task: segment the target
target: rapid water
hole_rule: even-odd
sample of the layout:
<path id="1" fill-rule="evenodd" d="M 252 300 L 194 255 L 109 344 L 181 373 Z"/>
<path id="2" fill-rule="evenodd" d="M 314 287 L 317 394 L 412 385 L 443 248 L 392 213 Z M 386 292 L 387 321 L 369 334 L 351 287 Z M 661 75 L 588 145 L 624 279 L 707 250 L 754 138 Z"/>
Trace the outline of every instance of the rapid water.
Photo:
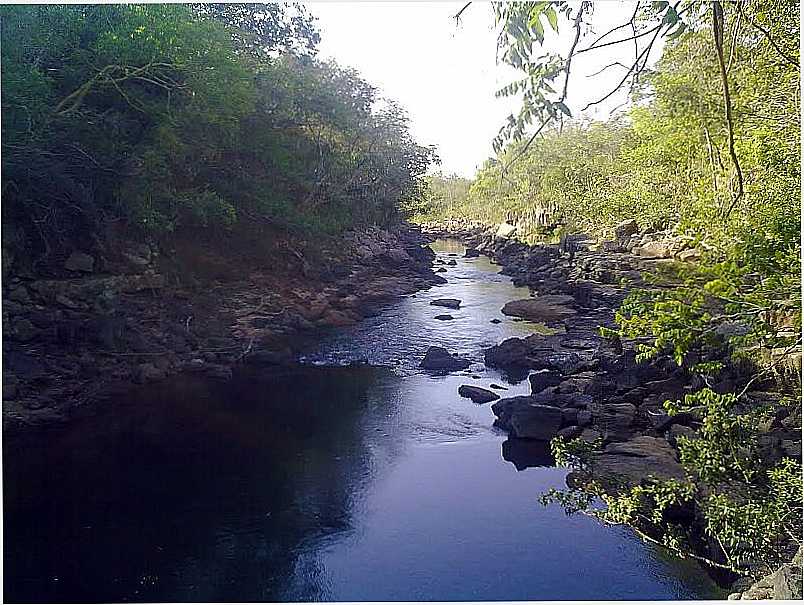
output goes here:
<path id="1" fill-rule="evenodd" d="M 304 368 L 241 370 L 226 384 L 190 375 L 135 389 L 125 397 L 65 426 L 20 434 L 4 440 L 4 585 L 6 601 L 310 601 L 656 599 L 722 598 L 723 594 L 702 570 L 641 542 L 626 529 L 605 527 L 585 516 L 566 516 L 560 507 L 539 505 L 539 493 L 564 484 L 565 470 L 552 467 L 545 444 L 512 441 L 494 427 L 489 405 L 479 406 L 456 395 L 460 384 L 505 385 L 508 396 L 528 393 L 527 381 L 514 384 L 482 365 L 482 349 L 511 336 L 522 336 L 545 328 L 506 318 L 498 312 L 506 301 L 527 296 L 527 289 L 516 289 L 486 258 L 462 259 L 460 244 L 439 242 L 438 259 L 457 261 L 445 274 L 449 283 L 404 299 L 350 329 L 330 332 L 303 355 Z M 430 345 L 440 345 L 474 360 L 468 371 L 444 377 L 429 377 L 416 367 Z M 430 300 L 446 297 L 462 299 L 459 311 L 429 305 Z M 434 320 L 442 312 L 455 316 L 453 321 Z"/>

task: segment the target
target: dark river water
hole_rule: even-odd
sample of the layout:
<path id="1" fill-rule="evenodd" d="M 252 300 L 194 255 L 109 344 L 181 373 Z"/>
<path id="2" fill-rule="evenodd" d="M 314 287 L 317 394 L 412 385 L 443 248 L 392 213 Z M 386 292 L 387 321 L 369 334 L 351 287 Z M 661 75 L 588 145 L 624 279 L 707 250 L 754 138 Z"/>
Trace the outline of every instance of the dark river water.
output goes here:
<path id="1" fill-rule="evenodd" d="M 511 441 L 494 427 L 491 410 L 456 395 L 459 384 L 505 384 L 508 395 L 528 393 L 527 381 L 514 385 L 482 365 L 482 349 L 511 336 L 529 334 L 540 327 L 502 317 L 498 311 L 506 301 L 526 296 L 484 258 L 471 260 L 447 256 L 464 251 L 459 245 L 441 242 L 436 248 L 441 259 L 457 258 L 446 274 L 449 283 L 405 299 L 353 328 L 328 334 L 304 355 L 305 368 L 241 370 L 227 383 L 187 375 L 143 387 L 67 426 L 21 434 L 4 440 L 4 588 L 6 601 L 92 602 L 105 601 L 343 601 L 642 599 L 722 598 L 723 594 L 702 570 L 641 542 L 624 528 L 605 527 L 585 516 L 566 516 L 558 506 L 542 507 L 537 498 L 545 489 L 564 486 L 565 470 L 552 467 L 544 444 Z M 476 361 L 467 372 L 440 378 L 423 374 L 415 368 L 429 345 L 443 345 Z M 439 296 L 461 298 L 461 310 L 451 311 L 428 305 Z M 456 316 L 452 322 L 432 319 L 444 311 Z M 366 359 L 371 365 L 348 365 Z"/>

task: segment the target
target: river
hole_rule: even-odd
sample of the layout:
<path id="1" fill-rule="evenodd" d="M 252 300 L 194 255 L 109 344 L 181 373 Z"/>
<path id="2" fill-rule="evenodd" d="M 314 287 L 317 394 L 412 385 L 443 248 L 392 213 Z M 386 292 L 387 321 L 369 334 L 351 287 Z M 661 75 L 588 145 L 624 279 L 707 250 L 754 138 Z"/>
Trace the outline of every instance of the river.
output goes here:
<path id="1" fill-rule="evenodd" d="M 464 260 L 460 244 L 440 241 L 434 247 L 441 262 L 456 261 L 444 275 L 449 283 L 403 299 L 353 327 L 325 334 L 305 351 L 302 367 L 279 369 L 239 368 L 227 383 L 188 374 L 143 387 L 64 426 L 21 432 L 4 440 L 4 585 L 6 601 L 94 602 L 107 601 L 302 601 L 657 599 L 723 598 L 723 593 L 697 565 L 677 559 L 639 540 L 628 529 L 607 527 L 583 515 L 567 516 L 559 506 L 541 506 L 537 496 L 551 487 L 563 487 L 566 470 L 553 467 L 544 444 L 511 441 L 492 425 L 494 417 L 488 405 L 479 406 L 456 395 L 460 384 L 505 385 L 505 396 L 528 393 L 527 380 L 516 384 L 482 365 L 482 349 L 511 336 L 525 335 L 545 328 L 504 317 L 498 312 L 506 301 L 527 296 L 484 257 Z M 474 361 L 468 371 L 434 378 L 416 368 L 429 345 L 441 345 Z M 456 312 L 428 304 L 443 296 L 463 300 Z M 453 321 L 434 320 L 439 313 L 452 313 Z"/>

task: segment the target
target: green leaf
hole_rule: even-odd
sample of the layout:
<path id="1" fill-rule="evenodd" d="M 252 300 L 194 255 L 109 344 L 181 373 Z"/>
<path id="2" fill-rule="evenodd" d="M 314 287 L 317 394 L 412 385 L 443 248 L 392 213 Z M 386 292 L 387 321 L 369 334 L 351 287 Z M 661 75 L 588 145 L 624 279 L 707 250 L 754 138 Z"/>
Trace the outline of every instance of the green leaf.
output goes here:
<path id="1" fill-rule="evenodd" d="M 549 6 L 545 12 L 545 13 L 552 28 L 558 34 L 558 26 L 557 15 L 553 7 Z"/>

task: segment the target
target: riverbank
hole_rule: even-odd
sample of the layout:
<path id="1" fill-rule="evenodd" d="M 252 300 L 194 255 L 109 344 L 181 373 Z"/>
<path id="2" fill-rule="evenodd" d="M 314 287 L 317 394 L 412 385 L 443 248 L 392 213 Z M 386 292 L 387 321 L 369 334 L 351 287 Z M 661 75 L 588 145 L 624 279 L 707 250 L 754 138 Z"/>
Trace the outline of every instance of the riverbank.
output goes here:
<path id="1" fill-rule="evenodd" d="M 324 330 L 353 324 L 396 298 L 445 281 L 432 271 L 433 254 L 416 228 L 403 224 L 391 231 L 374 227 L 331 241 L 306 245 L 283 238 L 276 241 L 268 256 L 250 264 L 225 263 L 218 259 L 214 271 L 200 269 L 203 246 L 193 245 L 189 254 L 181 250 L 163 251 L 154 246 L 131 244 L 117 259 L 77 252 L 68 257 L 54 278 L 10 274 L 4 279 L 3 302 L 4 353 L 3 376 L 3 428 L 67 420 L 79 408 L 106 401 L 136 384 L 158 381 L 181 372 L 196 372 L 227 381 L 234 364 L 274 365 L 292 362 L 298 345 Z"/>
<path id="2" fill-rule="evenodd" d="M 521 378 L 530 374 L 531 395 L 496 400 L 492 408 L 497 417 L 496 424 L 518 439 L 579 438 L 595 448 L 584 472 L 571 472 L 566 483 L 577 490 L 594 481 L 612 495 L 643 484 L 645 479 L 680 480 L 687 477 L 678 454 L 679 437 L 695 439 L 702 424 L 693 414 L 668 415 L 662 402 L 677 399 L 707 386 L 719 394 L 742 389 L 752 377 L 750 368 L 730 365 L 715 384 L 707 384 L 703 378 L 678 366 L 669 356 L 660 356 L 650 362 L 636 363 L 636 340 L 602 337 L 598 327 L 615 328 L 614 314 L 632 288 L 666 288 L 675 285 L 665 269 L 678 262 L 694 262 L 698 256 L 687 242 L 662 234 L 638 232 L 635 222 L 622 224 L 612 240 L 599 242 L 579 236 L 565 237 L 560 244 L 532 246 L 516 241 L 514 225 L 487 226 L 463 221 L 447 225 L 424 225 L 424 231 L 434 237 L 456 236 L 468 246 L 467 255 L 484 254 L 495 260 L 516 283 L 528 286 L 536 297 L 506 304 L 502 312 L 562 329 L 560 333 L 509 339 L 485 351 L 485 363 Z M 769 408 L 772 420 L 760 435 L 757 452 L 768 468 L 784 458 L 801 459 L 800 413 L 790 409 L 785 390 L 772 380 L 755 381 L 744 395 L 743 406 Z M 772 574 L 778 586 L 748 589 L 745 577 L 735 585 L 733 597 L 800 598 L 801 565 L 793 563 Z M 716 564 L 725 562 L 719 545 L 704 535 L 702 513 L 693 508 L 675 511 L 675 521 L 688 528 L 697 553 Z M 788 561 L 792 559 L 797 547 L 791 540 L 785 548 Z M 759 566 L 746 572 L 758 581 L 765 573 Z M 644 273 L 666 278 L 645 282 Z"/>

